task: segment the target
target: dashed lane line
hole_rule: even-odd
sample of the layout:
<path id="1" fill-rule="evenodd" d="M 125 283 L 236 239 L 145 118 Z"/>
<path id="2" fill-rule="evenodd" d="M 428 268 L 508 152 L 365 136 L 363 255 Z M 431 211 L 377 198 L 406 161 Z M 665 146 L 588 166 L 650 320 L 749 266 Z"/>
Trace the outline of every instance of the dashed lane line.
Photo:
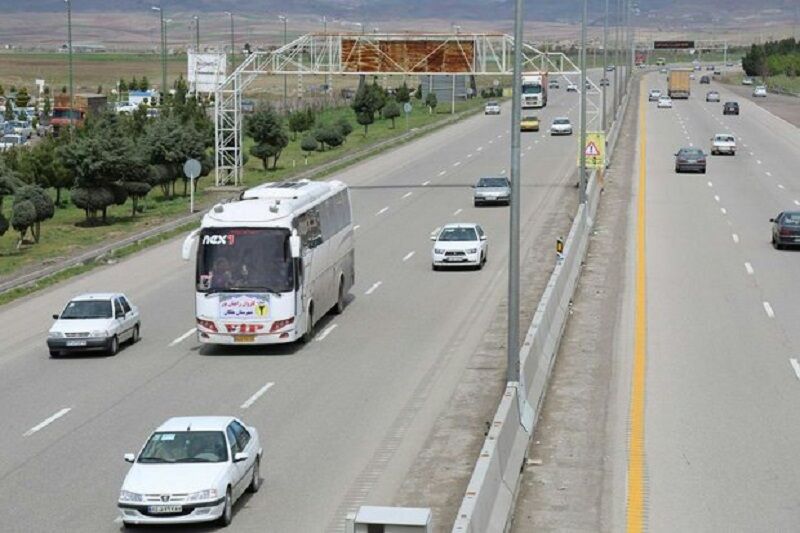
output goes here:
<path id="1" fill-rule="evenodd" d="M 382 285 L 382 281 L 377 281 L 379 282 L 374 283 L 370 288 L 366 290 L 364 294 L 366 295 L 370 295 Z"/>
<path id="2" fill-rule="evenodd" d="M 331 324 L 321 332 L 318 336 L 316 340 L 319 342 L 324 340 L 338 325 L 336 324 Z"/>
<path id="3" fill-rule="evenodd" d="M 775 316 L 774 310 L 772 308 L 769 302 L 765 301 L 763 303 L 764 310 L 769 318 L 774 318 Z"/>
<path id="4" fill-rule="evenodd" d="M 405 262 L 415 255 L 415 251 L 411 251 L 403 257 L 402 261 Z"/>
<path id="5" fill-rule="evenodd" d="M 754 270 L 750 262 L 745 262 L 744 264 L 746 272 L 750 275 L 752 275 L 754 274 Z"/>
<path id="6" fill-rule="evenodd" d="M 274 386 L 274 382 L 268 382 L 257 391 L 244 402 L 240 407 L 242 409 L 247 409 L 253 405 L 257 400 L 267 392 L 270 388 Z"/>
<path id="7" fill-rule="evenodd" d="M 63 408 L 54 414 L 44 420 L 35 426 L 26 431 L 23 435 L 25 437 L 31 436 L 44 428 L 58 419 L 64 416 L 71 411 L 71 408 Z"/>
<path id="8" fill-rule="evenodd" d="M 169 347 L 175 346 L 183 341 L 196 332 L 196 328 L 192 328 L 177 338 L 172 341 L 169 345 Z"/>

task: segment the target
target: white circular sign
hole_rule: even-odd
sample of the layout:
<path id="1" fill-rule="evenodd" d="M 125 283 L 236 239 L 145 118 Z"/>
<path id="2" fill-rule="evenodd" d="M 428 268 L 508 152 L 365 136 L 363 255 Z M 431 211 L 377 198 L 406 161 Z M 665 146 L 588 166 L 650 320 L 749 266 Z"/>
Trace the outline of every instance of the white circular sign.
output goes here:
<path id="1" fill-rule="evenodd" d="M 405 103 L 404 104 L 403 109 L 406 114 L 410 114 L 412 110 L 412 107 L 411 103 L 407 102 Z"/>
<path id="2" fill-rule="evenodd" d="M 183 166 L 183 170 L 185 175 L 188 179 L 192 180 L 196 178 L 200 175 L 202 168 L 201 164 L 198 160 L 194 159 L 188 159 Z"/>

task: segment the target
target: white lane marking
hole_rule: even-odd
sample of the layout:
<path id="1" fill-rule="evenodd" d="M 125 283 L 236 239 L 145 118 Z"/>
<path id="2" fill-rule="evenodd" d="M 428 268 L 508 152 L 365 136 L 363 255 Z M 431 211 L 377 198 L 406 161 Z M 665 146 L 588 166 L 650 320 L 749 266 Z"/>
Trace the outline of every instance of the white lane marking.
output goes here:
<path id="1" fill-rule="evenodd" d="M 366 291 L 365 290 L 365 295 L 370 295 L 382 285 L 382 281 L 379 281 L 375 283 Z"/>
<path id="2" fill-rule="evenodd" d="M 709 187 L 713 187 L 713 183 L 710 181 L 707 182 L 708 186 Z"/>
<path id="3" fill-rule="evenodd" d="M 179 337 L 172 341 L 169 345 L 169 347 L 171 347 L 176 345 L 180 343 L 196 332 L 196 328 L 191 328 L 191 329 Z"/>
<path id="4" fill-rule="evenodd" d="M 506 169 L 504 167 L 502 170 L 501 168 L 500 174 L 504 175 L 506 173 Z"/>
<path id="5" fill-rule="evenodd" d="M 503 137 L 503 136 L 502 134 L 498 134 L 497 137 L 499 139 Z"/>
<path id="6" fill-rule="evenodd" d="M 460 208 L 456 210 L 453 214 L 455 216 L 461 213 L 462 211 L 462 209 Z"/>
<path id="7" fill-rule="evenodd" d="M 764 173 L 767 175 L 765 176 L 771 177 L 772 175 L 772 173 L 768 171 Z"/>
<path id="8" fill-rule="evenodd" d="M 431 181 L 429 180 L 428 180 L 424 182 L 423 181 L 422 186 L 426 186 L 429 185 Z"/>
<path id="9" fill-rule="evenodd" d="M 458 161 L 453 164 L 453 167 L 458 167 L 458 166 L 462 164 L 460 163 L 462 162 Z"/>
<path id="10" fill-rule="evenodd" d="M 727 214 L 727 212 L 726 208 L 720 208 L 720 210 L 723 215 Z"/>
<path id="11" fill-rule="evenodd" d="M 732 234 L 732 238 L 734 242 L 735 243 L 739 243 L 739 238 L 738 234 L 734 233 Z"/>
<path id="12" fill-rule="evenodd" d="M 318 335 L 316 340 L 319 342 L 324 340 L 337 326 L 337 324 L 332 324 L 326 328 Z"/>
<path id="13" fill-rule="evenodd" d="M 717 195 L 715 195 L 714 198 L 716 202 L 719 202 L 720 201 L 720 197 Z"/>
<path id="14" fill-rule="evenodd" d="M 792 201 L 795 203 L 793 204 L 800 206 L 800 201 L 796 200 Z"/>
<path id="15" fill-rule="evenodd" d="M 537 144 L 541 141 L 537 139 L 538 140 L 535 140 L 534 144 Z"/>
<path id="16" fill-rule="evenodd" d="M 790 363 L 795 373 L 796 377 L 800 380 L 800 363 L 798 363 L 797 359 L 793 358 L 790 358 Z"/>
<path id="17" fill-rule="evenodd" d="M 443 171 L 440 171 L 438 175 L 441 176 L 445 175 L 448 172 L 445 170 L 441 170 Z"/>
<path id="18" fill-rule="evenodd" d="M 493 144 L 494 140 L 490 140 L 489 139 L 488 144 Z"/>
<path id="19" fill-rule="evenodd" d="M 388 205 L 377 212 L 374 214 L 377 216 L 382 214 L 389 210 L 389 209 Z"/>
<path id="20" fill-rule="evenodd" d="M 765 301 L 763 303 L 764 310 L 769 318 L 774 318 L 775 315 L 773 310 L 769 302 Z"/>
<path id="21" fill-rule="evenodd" d="M 436 227 L 431 233 L 431 235 L 435 235 L 434 234 L 438 235 L 439 231 L 440 231 L 441 227 Z"/>
<path id="22" fill-rule="evenodd" d="M 750 157 L 751 156 L 754 156 L 754 152 L 750 151 L 752 152 L 749 152 Z"/>
<path id="23" fill-rule="evenodd" d="M 62 417 L 72 410 L 70 408 L 63 408 L 54 414 L 35 426 L 31 428 L 22 435 L 26 437 L 30 436 L 39 431 L 53 422 L 58 419 Z"/>
<path id="24" fill-rule="evenodd" d="M 743 144 L 743 147 L 746 148 L 749 146 L 747 144 Z"/>
<path id="25" fill-rule="evenodd" d="M 692 142 L 690 142 L 689 145 L 691 147 L 693 147 L 694 146 Z"/>
<path id="26" fill-rule="evenodd" d="M 758 165 L 762 164 L 762 161 L 761 160 L 756 160 L 757 164 L 760 164 Z"/>
<path id="27" fill-rule="evenodd" d="M 776 185 L 778 186 L 778 188 L 783 190 L 784 189 L 786 188 L 781 184 Z"/>
<path id="28" fill-rule="evenodd" d="M 408 192 L 402 196 L 402 199 L 404 199 L 409 197 L 414 193 L 410 191 Z"/>
<path id="29" fill-rule="evenodd" d="M 239 407 L 242 409 L 247 409 L 250 407 L 264 394 L 273 386 L 274 386 L 274 382 L 268 382 L 249 398 Z"/>
<path id="30" fill-rule="evenodd" d="M 415 255 L 415 251 L 411 251 L 403 257 L 402 261 L 405 262 Z"/>
<path id="31" fill-rule="evenodd" d="M 479 152 L 483 150 L 483 146 L 480 146 L 475 150 Z"/>
<path id="32" fill-rule="evenodd" d="M 470 153 L 465 157 L 470 158 L 474 155 L 471 153 Z"/>
<path id="33" fill-rule="evenodd" d="M 354 231 L 359 229 L 362 226 L 358 225 L 355 225 L 353 228 Z"/>
<path id="34" fill-rule="evenodd" d="M 746 270 L 749 275 L 753 275 L 754 274 L 754 270 L 751 264 L 752 263 L 746 262 L 744 264 Z"/>

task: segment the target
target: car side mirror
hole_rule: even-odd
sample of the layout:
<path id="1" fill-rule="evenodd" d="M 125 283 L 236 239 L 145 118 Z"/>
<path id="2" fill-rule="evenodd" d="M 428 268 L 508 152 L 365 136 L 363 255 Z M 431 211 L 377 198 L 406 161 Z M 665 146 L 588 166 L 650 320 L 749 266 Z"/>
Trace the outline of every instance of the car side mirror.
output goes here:
<path id="1" fill-rule="evenodd" d="M 239 462 L 245 461 L 249 458 L 249 454 L 244 452 L 239 452 L 234 455 L 233 461 L 234 463 Z"/>
<path id="2" fill-rule="evenodd" d="M 301 240 L 296 231 L 297 230 L 293 230 L 293 234 L 289 238 L 290 253 L 293 259 L 299 258 L 301 255 Z"/>
<path id="3" fill-rule="evenodd" d="M 52 317 L 54 320 L 58 320 L 59 318 L 59 314 L 53 314 Z"/>
<path id="4" fill-rule="evenodd" d="M 480 235 L 480 240 L 482 241 L 486 241 L 487 239 L 486 235 L 482 235 L 481 237 Z"/>
<path id="5" fill-rule="evenodd" d="M 437 239 L 437 235 L 433 234 L 430 236 L 430 240 L 432 241 L 436 241 Z"/>
<path id="6" fill-rule="evenodd" d="M 128 453 L 124 454 L 124 461 L 129 463 L 133 463 L 135 459 L 135 454 L 131 453 Z"/>

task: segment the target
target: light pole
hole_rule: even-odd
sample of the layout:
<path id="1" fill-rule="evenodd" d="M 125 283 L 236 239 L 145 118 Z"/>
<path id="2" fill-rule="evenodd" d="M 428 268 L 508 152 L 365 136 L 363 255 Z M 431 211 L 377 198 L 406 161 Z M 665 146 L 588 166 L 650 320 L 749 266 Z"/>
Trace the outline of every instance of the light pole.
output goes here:
<path id="1" fill-rule="evenodd" d="M 287 43 L 287 26 L 288 18 L 284 15 L 278 15 L 279 20 L 283 22 L 284 29 L 283 30 L 283 45 L 285 46 Z M 288 74 L 284 73 L 284 83 L 283 106 L 283 110 L 285 114 L 287 111 L 287 96 L 288 92 L 287 87 L 287 75 Z"/>
<path id="2" fill-rule="evenodd" d="M 579 184 L 580 188 L 579 193 L 579 202 L 583 205 L 586 201 L 586 121 L 587 113 L 586 109 L 587 105 L 586 72 L 586 56 L 587 52 L 586 45 L 588 4 L 588 0 L 583 0 L 583 4 L 581 30 L 581 55 L 580 59 L 581 81 L 580 122 L 580 159 Z"/>
<path id="3" fill-rule="evenodd" d="M 605 0 L 604 5 L 604 18 L 603 41 L 603 56 L 602 60 L 603 66 L 603 77 L 607 77 L 608 56 L 607 52 L 608 40 L 608 16 L 609 0 Z M 608 83 L 602 84 L 602 110 L 601 114 L 602 128 L 603 132 L 607 134 L 607 113 L 606 109 L 607 105 L 607 89 Z"/>
<path id="4" fill-rule="evenodd" d="M 513 85 L 512 102 L 511 147 L 511 193 L 510 197 L 508 291 L 507 360 L 507 382 L 518 382 L 520 378 L 519 359 L 519 304 L 520 228 L 520 152 L 521 136 L 520 132 L 521 102 L 520 88 L 521 84 L 523 33 L 523 0 L 515 0 Z"/>
<path id="5" fill-rule="evenodd" d="M 229 16 L 230 22 L 230 35 L 231 57 L 230 63 L 231 65 L 231 73 L 235 70 L 234 64 L 235 60 L 235 43 L 234 24 L 234 20 L 233 13 L 226 11 L 225 14 Z"/>
<path id="6" fill-rule="evenodd" d="M 69 113 L 70 121 L 70 128 L 74 124 L 73 120 L 74 98 L 73 71 L 72 41 L 71 20 L 71 0 L 64 0 L 67 8 L 68 38 L 67 42 L 68 44 L 68 75 L 69 87 L 70 109 Z"/>
<path id="7" fill-rule="evenodd" d="M 200 31 L 200 22 L 199 16 L 193 16 L 195 35 L 195 53 L 199 53 Z"/>
<path id="8" fill-rule="evenodd" d="M 150 9 L 159 13 L 161 52 L 161 61 L 162 79 L 160 104 L 163 105 L 166 98 L 167 91 L 166 48 L 166 31 L 163 10 L 160 6 L 152 6 Z"/>

